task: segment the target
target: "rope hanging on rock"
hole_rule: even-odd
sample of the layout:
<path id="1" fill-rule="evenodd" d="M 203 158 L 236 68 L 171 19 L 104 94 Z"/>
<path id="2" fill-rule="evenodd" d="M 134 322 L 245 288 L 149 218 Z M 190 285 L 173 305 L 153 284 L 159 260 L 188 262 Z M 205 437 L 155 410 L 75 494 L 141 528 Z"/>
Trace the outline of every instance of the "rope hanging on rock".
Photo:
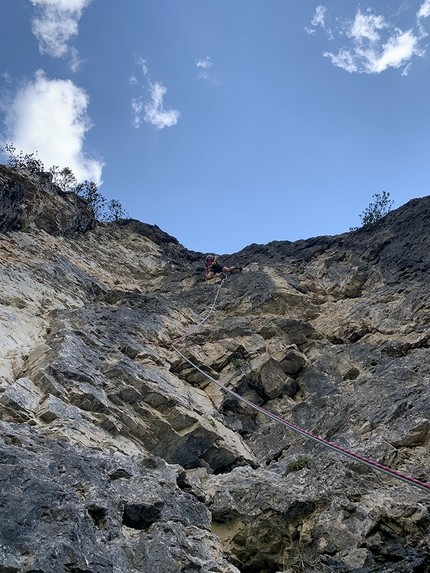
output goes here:
<path id="1" fill-rule="evenodd" d="M 179 338 L 172 342 L 171 345 L 173 346 L 183 340 L 199 328 L 209 317 L 212 313 L 215 307 L 220 291 L 223 284 L 227 279 L 227 275 L 224 273 L 222 273 L 224 276 L 220 283 L 216 293 L 214 301 L 212 305 L 208 314 L 197 324 L 189 330 L 183 335 Z"/>
<path id="2" fill-rule="evenodd" d="M 212 313 L 215 307 L 221 288 L 223 284 L 227 279 L 227 275 L 224 273 L 220 273 L 224 275 L 218 287 L 215 297 L 214 301 L 209 312 L 207 316 L 206 316 L 197 324 L 180 337 L 172 342 L 157 342 L 145 340 L 143 344 L 150 345 L 159 346 L 165 348 L 169 348 L 175 344 L 180 342 L 191 334 L 199 328 L 209 317 Z"/>
<path id="3" fill-rule="evenodd" d="M 205 372 L 180 352 L 175 345 L 182 341 L 195 331 L 207 320 L 214 310 L 222 286 L 227 277 L 225 275 L 218 288 L 214 301 L 208 314 L 200 322 L 171 344 L 172 349 L 199 372 L 218 386 L 225 391 L 254 409 L 294 431 L 341 454 L 381 472 L 414 486 L 430 492 L 430 484 L 421 481 L 376 462 L 339 446 L 307 431 L 288 421 L 279 416 L 268 411 L 242 396 L 215 379 Z"/>

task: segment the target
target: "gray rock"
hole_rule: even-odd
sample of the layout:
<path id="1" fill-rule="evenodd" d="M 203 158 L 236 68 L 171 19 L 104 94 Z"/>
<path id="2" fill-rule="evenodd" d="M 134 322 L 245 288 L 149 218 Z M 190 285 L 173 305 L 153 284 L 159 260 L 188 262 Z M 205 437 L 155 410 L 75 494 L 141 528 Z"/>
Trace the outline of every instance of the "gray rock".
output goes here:
<path id="1" fill-rule="evenodd" d="M 3 222 L 0 217 L 0 231 L 15 230 L 20 228 L 25 220 L 26 229 L 32 224 L 52 235 L 84 233 L 93 228 L 96 223 L 93 213 L 86 201 L 74 193 L 63 193 L 56 185 L 52 184 L 52 177 L 51 173 L 29 174 L 4 166 L 0 166 L 0 203 L 4 209 Z"/>
<path id="2" fill-rule="evenodd" d="M 0 232 L 4 233 L 11 230 L 19 230 L 22 226 L 25 219 L 25 210 L 23 205 L 24 199 L 24 186 L 20 183 L 12 178 L 6 173 L 0 169 Z"/>
<path id="3" fill-rule="evenodd" d="M 282 370 L 287 374 L 291 375 L 295 375 L 299 373 L 303 369 L 306 364 L 306 357 L 300 352 L 296 349 L 292 347 L 293 348 L 289 348 L 284 358 L 280 363 Z"/>
<path id="4" fill-rule="evenodd" d="M 298 385 L 296 381 L 285 375 L 281 364 L 272 358 L 269 358 L 267 362 L 263 365 L 258 374 L 258 383 L 269 400 L 279 397 L 285 394 L 289 396 L 294 396 L 298 389 Z"/>
<path id="5" fill-rule="evenodd" d="M 176 486 L 176 473 L 160 459 L 139 457 L 135 460 L 104 451 L 74 447 L 66 443 L 44 438 L 34 429 L 25 430 L 17 425 L 0 423 L 4 443 L 0 446 L 2 503 L 0 507 L 0 568 L 4 571 L 41 571 L 48 573 L 71 570 L 93 572 L 162 571 L 163 566 L 172 571 L 180 571 L 182 561 L 201 571 L 212 571 L 218 542 L 210 532 L 210 517 L 205 505 Z M 224 573 L 232 570 L 226 565 L 218 565 L 218 571 Z M 169 544 L 176 549 L 176 555 L 167 550 Z"/>
<path id="6" fill-rule="evenodd" d="M 0 571 L 20 573 L 100 572 L 161 573 L 313 572 L 372 573 L 428 572 L 430 509 L 427 492 L 395 479 L 330 450 L 257 411 L 211 381 L 207 376 L 287 421 L 336 444 L 425 482 L 429 482 L 430 390 L 429 345 L 430 197 L 414 200 L 374 224 L 344 235 L 250 246 L 221 260 L 244 267 L 223 283 L 216 308 L 199 328 L 178 343 L 182 353 L 202 368 L 197 373 L 170 345 L 208 315 L 220 282 L 203 283 L 202 254 L 189 251 L 157 227 L 131 220 L 95 226 L 86 206 L 74 196 L 60 193 L 47 175 L 30 176 L 1 167 L 0 178 L 16 195 L 4 212 L 0 256 Z M 22 213 L 17 207 L 23 189 L 27 233 L 14 232 Z"/>

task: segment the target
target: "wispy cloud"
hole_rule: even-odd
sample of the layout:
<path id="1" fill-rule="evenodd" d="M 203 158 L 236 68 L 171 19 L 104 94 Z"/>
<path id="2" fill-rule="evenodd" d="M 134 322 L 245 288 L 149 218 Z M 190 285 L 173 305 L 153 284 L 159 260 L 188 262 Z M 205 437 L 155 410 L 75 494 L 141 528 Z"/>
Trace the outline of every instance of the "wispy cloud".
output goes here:
<path id="1" fill-rule="evenodd" d="M 1 74 L 1 76 L 7 83 L 11 83 L 12 82 L 11 77 L 8 71 L 5 71 L 5 72 Z"/>
<path id="2" fill-rule="evenodd" d="M 325 15 L 327 8 L 322 5 L 318 5 L 316 9 L 315 13 L 311 20 L 311 24 L 316 27 L 320 25 L 325 28 Z"/>
<path id="3" fill-rule="evenodd" d="M 37 150 L 46 167 L 53 165 L 71 168 L 79 180 L 93 180 L 100 185 L 103 165 L 102 161 L 89 158 L 83 151 L 85 135 L 92 125 L 87 113 L 89 98 L 85 91 L 70 80 L 49 79 L 42 70 L 38 70 L 33 78 L 20 88 L 10 101 L 0 104 L 5 115 L 6 132 L 4 142 L 13 142 L 17 149 L 30 153 Z"/>
<path id="4" fill-rule="evenodd" d="M 141 95 L 140 97 L 136 98 L 132 98 L 131 105 L 133 112 L 133 118 L 132 123 L 133 127 L 138 128 L 140 127 L 142 120 L 143 103 L 143 99 Z"/>
<path id="5" fill-rule="evenodd" d="M 71 65 L 72 71 L 76 71 L 82 61 L 77 56 L 77 51 L 69 46 L 69 41 L 78 34 L 78 23 L 81 17 L 83 10 L 90 4 L 92 0 L 29 0 L 37 8 L 37 15 L 32 21 L 32 30 L 39 43 L 39 49 L 42 54 L 47 54 L 53 57 L 58 58 L 65 57 L 71 55 Z"/>
<path id="6" fill-rule="evenodd" d="M 149 92 L 149 100 L 142 95 L 132 98 L 131 103 L 132 112 L 133 112 L 132 124 L 136 129 L 140 127 L 143 121 L 152 125 L 158 129 L 162 129 L 165 127 L 170 127 L 176 124 L 180 117 L 180 112 L 170 108 L 166 108 L 163 101 L 164 97 L 167 92 L 167 88 L 160 82 L 151 82 L 147 65 L 145 59 L 135 54 L 135 63 L 140 66 L 144 77 L 144 83 L 142 86 L 133 74 L 129 81 L 131 85 L 137 86 L 144 90 Z"/>
<path id="7" fill-rule="evenodd" d="M 213 67 L 213 63 L 210 57 L 206 55 L 206 58 L 202 60 L 196 60 L 196 65 L 199 70 L 198 79 L 202 79 L 214 84 L 219 84 L 219 82 L 213 74 L 209 73 L 209 68 Z"/>
<path id="8" fill-rule="evenodd" d="M 214 64 L 210 61 L 210 57 L 208 56 L 203 60 L 198 60 L 196 61 L 196 65 L 198 68 L 202 68 L 206 69 L 211 67 Z"/>
<path id="9" fill-rule="evenodd" d="M 380 36 L 379 31 L 389 27 L 383 16 L 371 14 L 363 14 L 358 10 L 351 28 L 347 33 L 347 35 L 355 40 L 358 44 L 362 44 L 364 41 L 368 40 L 370 44 L 374 44 L 380 40 Z"/>
<path id="10" fill-rule="evenodd" d="M 417 18 L 426 18 L 430 16 L 430 0 L 425 0 L 423 4 L 420 7 L 417 13 Z"/>
<path id="11" fill-rule="evenodd" d="M 412 65 L 410 62 L 408 65 L 406 65 L 402 72 L 402 76 L 407 76 L 409 73 L 409 71 Z"/>
<path id="12" fill-rule="evenodd" d="M 315 12 L 311 20 L 311 25 L 314 26 L 313 28 L 305 27 L 304 30 L 308 35 L 315 35 L 317 30 L 315 29 L 319 26 L 324 29 L 326 35 L 330 40 L 333 39 L 333 34 L 331 29 L 326 27 L 326 23 L 325 16 L 327 11 L 326 7 L 322 5 L 318 5 L 315 10 Z"/>
<path id="13" fill-rule="evenodd" d="M 79 52 L 73 46 L 70 50 L 70 63 L 69 61 L 70 70 L 74 73 L 75 73 L 79 70 L 81 66 L 85 61 L 85 60 L 79 57 Z"/>
<path id="14" fill-rule="evenodd" d="M 150 102 L 144 103 L 144 109 L 145 113 L 144 117 L 144 121 L 153 125 L 159 129 L 175 125 L 178 121 L 180 114 L 178 111 L 164 108 L 163 99 L 164 95 L 167 93 L 167 89 L 159 82 L 155 82 L 154 84 L 150 84 L 151 98 Z"/>
<path id="15" fill-rule="evenodd" d="M 137 64 L 141 67 L 143 75 L 146 76 L 148 72 L 148 69 L 146 64 L 146 60 L 144 59 L 140 56 L 136 54 L 134 55 L 136 63 Z"/>
<path id="16" fill-rule="evenodd" d="M 416 14 L 416 26 L 404 31 L 395 24 L 393 14 L 386 18 L 370 9 L 363 13 L 359 7 L 353 20 L 343 20 L 336 18 L 336 31 L 342 39 L 343 46 L 339 47 L 336 51 L 325 51 L 323 55 L 331 60 L 332 64 L 350 73 L 359 73 L 378 74 L 390 68 L 399 68 L 405 66 L 401 75 L 408 75 L 411 64 L 411 60 L 415 57 L 422 57 L 425 53 L 425 47 L 421 45 L 421 41 L 427 34 L 423 27 L 421 20 L 430 16 L 430 0 L 425 0 Z M 329 40 L 334 40 L 335 36 L 331 29 L 326 28 L 326 7 L 319 5 L 311 21 L 313 26 L 319 25 L 323 27 Z M 314 33 L 312 29 L 304 29 L 308 34 Z M 345 38 L 349 39 L 349 45 L 345 45 Z"/>

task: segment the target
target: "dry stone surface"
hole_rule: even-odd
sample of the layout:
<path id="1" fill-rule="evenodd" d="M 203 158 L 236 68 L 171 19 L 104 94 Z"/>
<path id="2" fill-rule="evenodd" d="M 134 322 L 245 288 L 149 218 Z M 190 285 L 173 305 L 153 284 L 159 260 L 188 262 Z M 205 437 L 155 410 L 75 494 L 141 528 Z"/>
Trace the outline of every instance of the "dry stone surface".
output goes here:
<path id="1" fill-rule="evenodd" d="M 430 569 L 430 492 L 409 485 L 326 449 L 240 403 L 173 351 L 171 343 L 202 320 L 213 302 L 220 282 L 202 283 L 202 253 L 188 251 L 160 228 L 129 219 L 112 224 L 94 222 L 84 201 L 55 189 L 48 175 L 30 175 L 4 167 L 0 168 L 0 531 L 0 573 L 428 573 Z M 223 284 L 216 309 L 207 321 L 178 345 L 185 356 L 216 380 L 260 406 L 325 439 L 425 482 L 430 482 L 430 308 L 428 280 L 430 268 L 430 197 L 414 200 L 375 223 L 343 235 L 251 246 L 221 260 L 244 267 Z"/>

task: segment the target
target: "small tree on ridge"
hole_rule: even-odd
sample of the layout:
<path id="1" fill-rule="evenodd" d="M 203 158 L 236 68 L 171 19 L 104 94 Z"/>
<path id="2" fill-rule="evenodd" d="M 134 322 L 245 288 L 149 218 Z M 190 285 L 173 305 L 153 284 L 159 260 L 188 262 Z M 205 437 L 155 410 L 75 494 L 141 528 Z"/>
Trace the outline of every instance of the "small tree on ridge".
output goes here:
<path id="1" fill-rule="evenodd" d="M 391 208 L 394 203 L 394 200 L 389 199 L 390 193 L 383 190 L 382 194 L 375 194 L 371 197 L 375 200 L 370 203 L 366 209 L 359 216 L 361 220 L 362 226 L 375 222 L 383 217 L 390 212 Z M 353 231 L 357 230 L 360 227 L 351 227 L 350 230 Z"/>
<path id="2" fill-rule="evenodd" d="M 373 223 L 381 218 L 386 215 L 390 211 L 394 201 L 389 199 L 390 193 L 383 191 L 382 195 L 380 194 L 374 194 L 372 197 L 374 200 L 363 212 L 360 216 L 361 221 L 363 225 Z"/>

